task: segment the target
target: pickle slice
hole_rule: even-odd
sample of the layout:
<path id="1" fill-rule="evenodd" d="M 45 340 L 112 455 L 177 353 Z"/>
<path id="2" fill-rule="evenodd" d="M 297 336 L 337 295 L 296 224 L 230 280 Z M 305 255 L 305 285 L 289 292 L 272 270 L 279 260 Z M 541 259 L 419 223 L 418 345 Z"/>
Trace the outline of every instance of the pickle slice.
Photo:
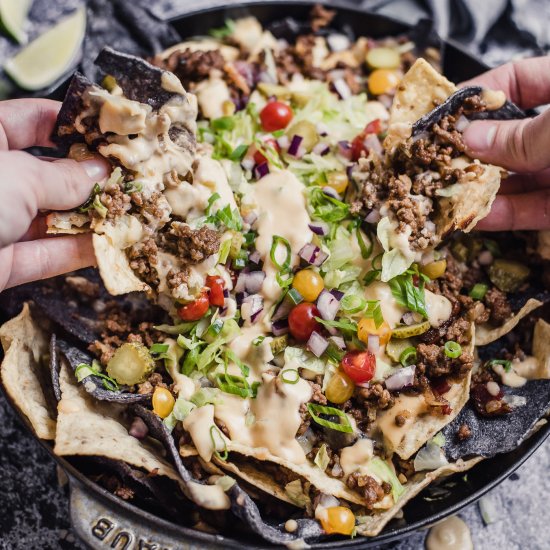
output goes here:
<path id="1" fill-rule="evenodd" d="M 410 347 L 414 347 L 412 342 L 409 338 L 395 339 L 391 338 L 387 344 L 385 350 L 386 354 L 395 362 L 399 363 L 402 352 L 406 349 Z"/>
<path id="2" fill-rule="evenodd" d="M 274 337 L 270 344 L 271 350 L 274 356 L 284 351 L 288 344 L 288 335 L 281 335 L 283 336 Z"/>
<path id="3" fill-rule="evenodd" d="M 142 344 L 135 342 L 123 344 L 115 353 L 108 363 L 106 369 L 108 375 L 122 385 L 132 385 L 144 382 L 155 369 L 155 361 L 151 356 L 148 349 Z"/>
<path id="4" fill-rule="evenodd" d="M 398 326 L 392 330 L 392 338 L 403 339 L 412 337 L 420 335 L 430 329 L 430 324 L 428 320 L 423 322 L 419 323 L 408 326 L 409 325 Z"/>
<path id="5" fill-rule="evenodd" d="M 298 136 L 302 137 L 301 147 L 310 152 L 320 139 L 315 124 L 305 120 L 293 124 L 287 132 L 288 137 L 292 140 L 293 136 Z"/>
<path id="6" fill-rule="evenodd" d="M 369 50 L 366 56 L 366 61 L 369 66 L 374 69 L 392 69 L 400 67 L 400 54 L 396 49 L 387 47 L 376 47 Z"/>
<path id="7" fill-rule="evenodd" d="M 527 266 L 515 261 L 501 259 L 497 259 L 489 268 L 488 272 L 491 282 L 503 292 L 515 292 L 526 281 L 530 274 L 530 270 Z"/>

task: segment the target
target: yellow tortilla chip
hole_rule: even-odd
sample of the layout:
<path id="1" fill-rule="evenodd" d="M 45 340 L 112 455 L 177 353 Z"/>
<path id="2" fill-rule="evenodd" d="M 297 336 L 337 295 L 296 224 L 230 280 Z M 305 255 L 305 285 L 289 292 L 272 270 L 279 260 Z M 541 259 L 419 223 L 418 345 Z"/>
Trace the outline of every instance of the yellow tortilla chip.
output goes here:
<path id="1" fill-rule="evenodd" d="M 42 439 L 50 440 L 54 439 L 56 430 L 55 414 L 50 408 L 41 382 L 42 378 L 49 376 L 49 371 L 42 363 L 42 356 L 48 352 L 48 342 L 45 332 L 33 321 L 29 305 L 25 304 L 21 313 L 16 317 L 5 323 L 0 329 L 0 337 L 5 355 L 0 368 L 1 379 L 7 393 L 21 412 L 25 415 L 37 436 Z"/>
<path id="2" fill-rule="evenodd" d="M 535 299 L 529 299 L 526 303 L 520 310 L 501 326 L 497 328 L 492 328 L 487 324 L 480 325 L 476 327 L 475 340 L 476 345 L 479 346 L 487 345 L 508 333 L 515 328 L 520 321 L 534 310 L 543 305 L 543 302 Z"/>

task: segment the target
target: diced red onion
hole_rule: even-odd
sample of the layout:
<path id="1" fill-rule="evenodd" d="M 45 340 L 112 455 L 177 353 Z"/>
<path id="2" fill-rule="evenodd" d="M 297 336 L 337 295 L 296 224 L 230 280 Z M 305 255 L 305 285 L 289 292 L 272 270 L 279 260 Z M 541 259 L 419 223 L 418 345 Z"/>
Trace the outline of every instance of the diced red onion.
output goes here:
<path id="1" fill-rule="evenodd" d="M 348 99 L 352 94 L 351 90 L 349 86 L 343 78 L 339 78 L 335 80 L 334 79 L 333 84 L 334 88 L 339 95 L 344 100 Z"/>
<path id="2" fill-rule="evenodd" d="M 341 200 L 341 196 L 332 188 L 328 186 L 326 186 L 322 188 L 322 190 L 324 194 L 329 196 L 338 200 Z"/>
<path id="3" fill-rule="evenodd" d="M 380 339 L 379 335 L 373 334 L 369 334 L 368 337 L 368 341 L 367 345 L 368 351 L 369 351 L 374 354 L 378 353 L 378 352 L 380 348 Z"/>
<path id="4" fill-rule="evenodd" d="M 381 218 L 380 211 L 377 209 L 373 209 L 365 218 L 366 223 L 375 224 L 379 222 Z"/>
<path id="5" fill-rule="evenodd" d="M 320 267 L 329 256 L 317 246 L 312 243 L 306 243 L 299 252 L 299 257 L 301 258 L 311 265 L 318 267 Z"/>
<path id="6" fill-rule="evenodd" d="M 315 356 L 320 357 L 324 353 L 328 346 L 328 342 L 325 338 L 315 331 L 313 331 L 310 337 L 307 342 L 307 347 Z"/>
<path id="7" fill-rule="evenodd" d="M 238 277 L 235 287 L 235 292 L 245 292 L 249 294 L 257 294 L 261 290 L 265 276 L 265 272 L 261 271 L 257 271 L 247 272 L 241 271 Z"/>
<path id="8" fill-rule="evenodd" d="M 308 226 L 314 234 L 321 236 L 325 236 L 328 235 L 329 231 L 329 227 L 327 223 L 326 222 L 318 221 L 314 221 L 316 222 L 311 222 Z"/>
<path id="9" fill-rule="evenodd" d="M 378 138 L 375 134 L 369 134 L 364 141 L 365 146 L 368 151 L 374 151 L 377 155 L 381 155 L 383 151 L 382 146 Z"/>
<path id="10" fill-rule="evenodd" d="M 370 388 L 371 386 L 370 382 L 362 382 L 360 383 L 356 383 L 356 386 L 363 388 Z"/>
<path id="11" fill-rule="evenodd" d="M 340 33 L 332 33 L 328 35 L 326 40 L 329 47 L 333 52 L 338 52 L 346 50 L 350 47 L 350 42 L 349 38 L 345 35 Z"/>
<path id="12" fill-rule="evenodd" d="M 345 340 L 340 336 L 332 336 L 328 339 L 331 341 L 341 350 L 346 349 L 346 347 Z"/>
<path id="13" fill-rule="evenodd" d="M 303 140 L 303 137 L 299 135 L 294 135 L 291 140 L 290 145 L 287 151 L 289 155 L 297 156 L 298 152 L 299 152 L 300 146 Z"/>
<path id="14" fill-rule="evenodd" d="M 257 294 L 245 297 L 241 306 L 241 314 L 242 318 L 246 321 L 248 320 L 253 323 L 257 320 L 258 316 L 263 310 L 263 298 Z"/>
<path id="15" fill-rule="evenodd" d="M 277 142 L 280 148 L 284 150 L 288 149 L 290 145 L 290 141 L 288 137 L 289 136 L 283 135 L 277 139 Z"/>
<path id="16" fill-rule="evenodd" d="M 264 162 L 264 163 L 257 165 L 255 169 L 256 177 L 258 179 L 260 179 L 269 174 L 269 167 L 267 162 Z"/>
<path id="17" fill-rule="evenodd" d="M 470 123 L 470 121 L 463 115 L 461 115 L 455 124 L 455 127 L 458 132 L 462 132 L 467 128 Z"/>
<path id="18" fill-rule="evenodd" d="M 396 391 L 406 387 L 411 386 L 414 382 L 414 377 L 416 366 L 412 365 L 400 369 L 394 374 L 386 379 L 385 382 L 386 388 L 391 391 Z"/>
<path id="19" fill-rule="evenodd" d="M 273 322 L 283 319 L 287 318 L 291 310 L 293 309 L 294 305 L 289 299 L 284 299 L 277 307 L 273 314 L 272 318 L 271 318 Z"/>
<path id="20" fill-rule="evenodd" d="M 269 72 L 265 71 L 261 71 L 259 74 L 259 81 L 264 83 L 273 84 L 277 84 L 277 82 Z"/>
<path id="21" fill-rule="evenodd" d="M 237 306 L 240 307 L 246 297 L 246 293 L 244 292 L 238 292 L 235 294 L 235 298 Z"/>
<path id="22" fill-rule="evenodd" d="M 330 152 L 330 148 L 327 144 L 323 142 L 319 142 L 313 147 L 312 152 L 317 155 L 324 156 Z"/>
<path id="23" fill-rule="evenodd" d="M 254 159 L 251 157 L 248 158 L 246 157 L 241 161 L 241 165 L 243 169 L 248 171 L 254 169 L 255 163 Z"/>
<path id="24" fill-rule="evenodd" d="M 352 151 L 350 143 L 347 141 L 339 141 L 338 144 L 338 150 L 339 154 L 348 160 L 351 160 L 352 155 Z"/>
<path id="25" fill-rule="evenodd" d="M 223 291 L 223 294 L 224 298 L 228 298 L 230 297 L 230 293 L 229 289 L 225 288 Z"/>
<path id="26" fill-rule="evenodd" d="M 260 265 L 261 261 L 261 255 L 259 251 L 258 250 L 254 250 L 249 256 L 249 261 L 254 264 L 259 265 Z"/>
<path id="27" fill-rule="evenodd" d="M 340 291 L 336 289 L 333 289 L 329 292 L 339 301 L 341 301 L 344 296 L 344 292 Z"/>
<path id="28" fill-rule="evenodd" d="M 280 336 L 285 334 L 288 333 L 289 329 L 288 320 L 284 319 L 280 319 L 272 323 L 272 333 L 276 336 Z"/>
<path id="29" fill-rule="evenodd" d="M 328 135 L 328 130 L 329 130 L 328 126 L 324 123 L 323 122 L 319 122 L 318 124 L 317 122 L 316 128 L 319 135 L 323 137 Z"/>
<path id="30" fill-rule="evenodd" d="M 492 264 L 494 259 L 492 253 L 488 250 L 484 250 L 479 254 L 478 259 L 479 264 L 484 266 L 488 266 Z"/>
<path id="31" fill-rule="evenodd" d="M 148 428 L 144 421 L 139 417 L 135 417 L 133 420 L 128 433 L 133 437 L 140 440 L 144 439 L 148 434 Z"/>
<path id="32" fill-rule="evenodd" d="M 316 304 L 319 311 L 321 317 L 325 320 L 331 321 L 335 319 L 337 313 L 340 307 L 340 301 L 330 292 L 325 289 L 320 293 Z"/>
<path id="33" fill-rule="evenodd" d="M 243 217 L 243 221 L 247 224 L 251 226 L 257 221 L 258 217 L 258 213 L 255 211 L 250 211 Z"/>

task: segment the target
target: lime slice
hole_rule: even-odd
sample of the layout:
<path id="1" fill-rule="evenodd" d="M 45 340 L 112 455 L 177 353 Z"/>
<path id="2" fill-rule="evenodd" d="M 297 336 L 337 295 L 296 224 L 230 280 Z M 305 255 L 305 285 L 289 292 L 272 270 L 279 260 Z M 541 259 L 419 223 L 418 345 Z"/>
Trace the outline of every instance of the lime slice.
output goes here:
<path id="1" fill-rule="evenodd" d="M 29 90 L 40 90 L 52 84 L 70 69 L 80 50 L 86 27 L 86 17 L 85 8 L 82 7 L 33 41 L 16 55 L 5 63 L 4 70 L 20 87 Z"/>
<path id="2" fill-rule="evenodd" d="M 0 22 L 3 29 L 20 44 L 26 44 L 28 39 L 26 32 L 24 31 L 24 27 L 31 4 L 32 4 L 32 0 L 0 0 Z"/>

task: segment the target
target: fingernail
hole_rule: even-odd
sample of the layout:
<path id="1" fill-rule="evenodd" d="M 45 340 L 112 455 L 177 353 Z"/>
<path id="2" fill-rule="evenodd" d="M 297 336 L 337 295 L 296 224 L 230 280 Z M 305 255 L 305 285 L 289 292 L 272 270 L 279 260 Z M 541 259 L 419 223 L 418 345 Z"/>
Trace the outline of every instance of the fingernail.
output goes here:
<path id="1" fill-rule="evenodd" d="M 483 152 L 492 149 L 495 138 L 497 128 L 496 125 L 484 122 L 472 122 L 466 129 L 464 133 L 464 139 L 466 144 L 472 151 Z"/>
<path id="2" fill-rule="evenodd" d="M 86 172 L 90 179 L 96 182 L 108 176 L 110 171 L 110 167 L 106 161 L 98 159 L 91 159 L 89 160 L 84 160 L 79 163 Z"/>

